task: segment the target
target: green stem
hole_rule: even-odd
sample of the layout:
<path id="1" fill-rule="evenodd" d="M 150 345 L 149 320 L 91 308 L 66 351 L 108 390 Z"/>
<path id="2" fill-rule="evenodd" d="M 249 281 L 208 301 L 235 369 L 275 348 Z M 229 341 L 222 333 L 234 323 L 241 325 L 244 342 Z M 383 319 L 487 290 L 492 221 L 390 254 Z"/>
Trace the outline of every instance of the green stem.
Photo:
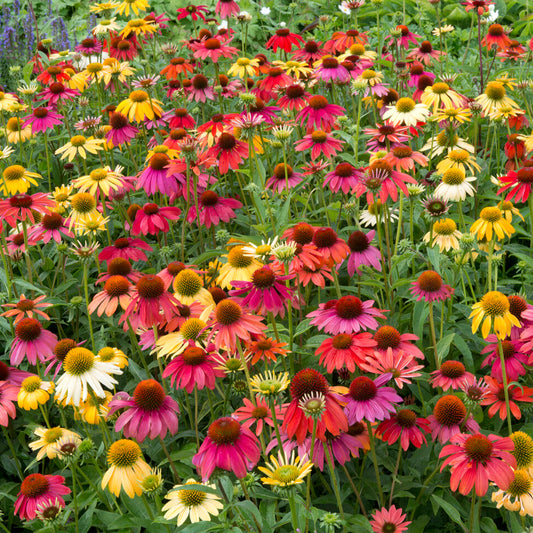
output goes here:
<path id="1" fill-rule="evenodd" d="M 7 429 L 5 426 L 2 426 L 2 431 L 3 429 L 5 439 L 8 444 L 18 473 L 21 480 L 25 479 L 24 478 L 22 471 L 21 465 L 19 461 L 18 456 L 15 450 Z"/>
<path id="2" fill-rule="evenodd" d="M 381 482 L 378 463 L 377 460 L 377 456 L 375 448 L 375 441 L 371 424 L 368 420 L 367 425 L 370 443 L 370 448 L 373 462 L 375 471 L 377 485 L 378 489 L 379 497 L 381 504 L 384 508 L 385 502 Z"/>
<path id="3" fill-rule="evenodd" d="M 343 522 L 343 531 L 346 532 L 346 527 L 344 523 L 345 518 L 343 509 L 342 502 L 336 477 L 335 472 L 334 465 L 332 459 L 331 454 L 326 442 L 322 442 L 324 449 L 326 459 L 330 472 L 331 480 L 331 484 L 333 488 L 337 502 L 338 507 L 341 518 Z"/>
<path id="4" fill-rule="evenodd" d="M 504 395 L 506 406 L 506 415 L 508 427 L 509 435 L 511 435 L 512 431 L 512 426 L 509 397 L 508 384 L 507 374 L 506 370 L 505 361 L 501 338 L 497 337 L 498 344 L 498 348 L 501 366 L 503 386 L 504 390 Z"/>
<path id="5" fill-rule="evenodd" d="M 75 465 L 71 465 L 72 481 L 72 491 L 74 507 L 75 527 L 76 533 L 79 533 L 78 512 L 77 491 L 76 484 L 77 486 L 76 470 Z"/>
<path id="6" fill-rule="evenodd" d="M 439 370 L 439 360 L 437 346 L 434 318 L 433 302 L 431 300 L 429 303 L 429 319 L 431 336 L 434 354 L 435 362 L 435 370 Z"/>
<path id="7" fill-rule="evenodd" d="M 389 508 L 391 507 L 393 499 L 394 488 L 396 481 L 400 463 L 401 459 L 402 450 L 401 439 L 399 439 L 398 442 L 399 446 L 398 447 L 398 453 L 394 471 L 393 473 L 392 480 L 391 489 L 389 499 Z"/>
<path id="8" fill-rule="evenodd" d="M 93 352 L 96 352 L 96 347 L 94 339 L 94 335 L 93 330 L 91 314 L 89 310 L 89 304 L 88 281 L 88 265 L 85 261 L 83 264 L 83 279 L 85 300 L 90 334 L 91 344 Z"/>

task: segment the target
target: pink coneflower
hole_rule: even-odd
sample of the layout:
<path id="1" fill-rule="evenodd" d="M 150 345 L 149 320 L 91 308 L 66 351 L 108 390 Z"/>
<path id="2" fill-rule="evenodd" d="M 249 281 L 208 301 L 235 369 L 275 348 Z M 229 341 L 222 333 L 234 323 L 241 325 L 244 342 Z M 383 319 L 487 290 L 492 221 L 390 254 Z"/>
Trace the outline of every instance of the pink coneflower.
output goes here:
<path id="1" fill-rule="evenodd" d="M 0 382 L 7 382 L 12 385 L 19 388 L 23 381 L 28 377 L 29 377 L 35 374 L 9 366 L 4 362 L 0 360 Z"/>
<path id="2" fill-rule="evenodd" d="M 378 248 L 370 244 L 375 235 L 375 230 L 371 230 L 366 234 L 361 231 L 357 230 L 350 235 L 347 243 L 350 249 L 350 254 L 348 258 L 347 268 L 350 276 L 353 276 L 356 271 L 358 275 L 362 275 L 361 266 L 365 265 L 374 268 L 380 272 L 382 268 L 381 261 L 381 254 Z"/>
<path id="3" fill-rule="evenodd" d="M 181 214 L 181 210 L 177 207 L 172 207 L 168 206 L 160 207 L 154 203 L 146 203 L 143 207 L 137 211 L 132 227 L 131 231 L 133 235 L 155 235 L 161 232 L 167 233 L 170 229 L 169 220 L 177 220 Z"/>
<path id="4" fill-rule="evenodd" d="M 292 302 L 294 305 L 293 296 L 293 291 L 286 286 L 285 281 L 291 279 L 292 275 L 284 276 L 280 276 L 268 266 L 264 266 L 254 271 L 251 281 L 232 281 L 231 283 L 236 289 L 230 291 L 230 296 L 235 297 L 242 305 L 247 307 L 253 312 L 263 315 L 271 313 L 275 316 L 279 315 L 283 318 L 285 314 L 285 309 L 288 303 Z"/>
<path id="5" fill-rule="evenodd" d="M 20 383 L 18 386 L 6 381 L 1 380 L 0 383 L 0 425 L 7 427 L 9 423 L 9 418 L 14 419 L 16 418 L 16 410 L 15 403 L 17 400 L 20 387 Z"/>
<path id="6" fill-rule="evenodd" d="M 256 394 L 255 405 L 248 398 L 243 398 L 244 406 L 237 409 L 233 415 L 238 421 L 242 423 L 242 428 L 251 429 L 254 424 L 256 424 L 255 433 L 258 437 L 263 433 L 263 430 L 267 425 L 273 428 L 274 424 L 270 408 L 265 399 Z M 282 407 L 275 405 L 276 417 L 278 420 L 283 418 L 284 410 Z"/>
<path id="7" fill-rule="evenodd" d="M 333 373 L 334 369 L 339 370 L 345 367 L 349 372 L 353 372 L 366 360 L 367 356 L 371 355 L 376 344 L 370 333 L 366 332 L 355 334 L 351 334 L 343 333 L 335 335 L 334 337 L 325 339 L 317 349 L 315 355 L 320 355 L 319 364 L 325 367 L 328 373 Z"/>
<path id="8" fill-rule="evenodd" d="M 170 377 L 171 383 L 177 389 L 184 389 L 188 394 L 192 393 L 196 386 L 199 390 L 206 388 L 212 390 L 215 388 L 216 377 L 224 377 L 225 373 L 217 369 L 217 362 L 214 358 L 215 353 L 213 345 L 208 345 L 206 349 L 197 346 L 191 345 L 172 359 L 166 367 L 163 373 L 164 378 Z"/>
<path id="9" fill-rule="evenodd" d="M 316 129 L 320 129 L 326 131 L 331 131 L 335 123 L 337 117 L 346 113 L 345 109 L 338 105 L 328 103 L 328 101 L 323 95 L 314 95 L 309 98 L 308 105 L 301 110 L 296 117 L 296 122 L 306 126 L 307 132 L 310 133 Z"/>
<path id="10" fill-rule="evenodd" d="M 298 443 L 303 443 L 307 435 L 311 434 L 314 422 L 312 417 L 307 417 L 300 405 L 300 401 L 311 396 L 323 398 L 324 410 L 321 417 L 316 424 L 316 435 L 318 439 L 325 441 L 326 430 L 332 435 L 338 435 L 342 432 L 348 431 L 348 423 L 339 401 L 340 397 L 331 391 L 326 378 L 314 369 L 307 368 L 300 371 L 292 378 L 290 386 L 291 400 L 284 417 L 282 428 L 290 439 L 295 436 Z"/>
<path id="11" fill-rule="evenodd" d="M 533 167 L 523 167 L 516 171 L 510 171 L 505 175 L 498 178 L 498 180 L 504 185 L 498 190 L 497 194 L 508 191 L 505 197 L 505 201 L 512 201 L 514 197 L 514 202 L 527 202 L 531 193 L 533 181 Z"/>
<path id="12" fill-rule="evenodd" d="M 478 496 L 483 496 L 487 493 L 490 481 L 494 482 L 500 489 L 506 490 L 514 479 L 514 470 L 516 466 L 516 460 L 512 453 L 514 449 L 514 442 L 508 437 L 502 438 L 492 434 L 487 436 L 480 434 L 471 435 L 460 433 L 452 437 L 449 444 L 444 447 L 439 454 L 439 458 L 447 457 L 440 468 L 441 472 L 447 465 L 451 465 L 450 487 L 454 492 L 458 489 L 461 494 L 469 495 L 473 488 Z"/>
<path id="13" fill-rule="evenodd" d="M 10 353 L 10 363 L 15 366 L 18 366 L 26 356 L 29 363 L 34 366 L 37 364 L 37 357 L 42 364 L 53 356 L 53 350 L 57 341 L 56 335 L 44 329 L 37 319 L 31 318 L 24 318 L 18 322 L 15 331 L 15 337 L 11 346 Z"/>
<path id="14" fill-rule="evenodd" d="M 293 47 L 297 47 L 300 46 L 304 43 L 304 39 L 300 36 L 296 34 L 290 32 L 289 28 L 282 28 L 277 30 L 272 37 L 270 37 L 265 46 L 267 49 L 271 47 L 275 54 L 279 48 L 289 54 Z"/>
<path id="15" fill-rule="evenodd" d="M 197 215 L 196 206 L 192 205 L 187 216 L 187 221 L 191 223 L 199 220 L 199 223 L 209 229 L 212 225 L 217 226 L 222 222 L 226 223 L 237 216 L 233 209 L 240 209 L 243 205 L 240 201 L 233 198 L 225 198 L 220 196 L 212 190 L 202 192 L 198 199 L 199 211 L 199 216 Z"/>
<path id="16" fill-rule="evenodd" d="M 417 417 L 416 413 L 410 409 L 400 409 L 397 413 L 393 414 L 388 420 L 381 422 L 376 431 L 379 436 L 390 445 L 393 445 L 399 438 L 402 449 L 406 452 L 410 444 L 418 448 L 427 443 L 424 432 L 430 433 L 429 424 L 427 419 Z"/>
<path id="17" fill-rule="evenodd" d="M 113 112 L 109 114 L 109 122 L 110 128 L 106 135 L 106 141 L 111 142 L 115 146 L 119 146 L 125 143 L 128 143 L 135 138 L 139 130 L 134 126 L 130 124 L 127 117 L 121 113 Z"/>
<path id="18" fill-rule="evenodd" d="M 31 114 L 23 118 L 22 129 L 31 124 L 33 134 L 46 131 L 54 128 L 55 125 L 62 124 L 62 116 L 54 112 L 51 107 L 38 107 L 33 110 Z"/>
<path id="19" fill-rule="evenodd" d="M 53 106 L 56 107 L 59 102 L 63 104 L 67 101 L 71 100 L 80 95 L 80 93 L 78 90 L 69 88 L 60 82 L 55 82 L 45 88 L 39 95 L 39 100 L 47 101 L 49 106 Z"/>
<path id="20" fill-rule="evenodd" d="M 238 421 L 230 417 L 223 417 L 214 421 L 208 428 L 207 436 L 196 454 L 192 459 L 192 463 L 196 466 L 204 482 L 208 480 L 216 467 L 233 473 L 241 480 L 249 471 L 255 467 L 260 458 L 260 450 L 259 441 L 250 430 L 241 426 Z"/>
<path id="21" fill-rule="evenodd" d="M 393 147 L 389 153 L 385 157 L 386 161 L 399 172 L 404 171 L 414 170 L 418 164 L 424 168 L 428 163 L 428 158 L 419 152 L 412 150 L 408 145 L 398 145 Z"/>
<path id="22" fill-rule="evenodd" d="M 328 56 L 321 59 L 315 63 L 315 67 L 314 76 L 326 83 L 332 83 L 345 84 L 352 80 L 349 72 L 335 57 Z"/>
<path id="23" fill-rule="evenodd" d="M 422 376 L 419 370 L 425 367 L 422 365 L 416 365 L 413 356 L 402 351 L 394 351 L 389 347 L 385 353 L 375 351 L 371 356 L 367 357 L 366 361 L 360 365 L 362 369 L 378 375 L 389 373 L 391 374 L 398 388 L 402 389 L 404 384 L 411 384 L 411 378 Z"/>
<path id="24" fill-rule="evenodd" d="M 399 25 L 395 28 L 401 32 L 399 37 L 391 37 L 391 40 L 389 42 L 389 46 L 396 41 L 398 45 L 407 49 L 409 48 L 409 43 L 411 42 L 417 45 L 417 38 L 420 38 L 422 36 L 412 33 L 407 26 L 403 25 Z"/>
<path id="25" fill-rule="evenodd" d="M 172 436 L 178 432 L 178 421 L 179 407 L 177 402 L 166 394 L 162 386 L 152 378 L 138 382 L 132 397 L 124 392 L 117 393 L 109 403 L 108 418 L 121 409 L 126 409 L 118 417 L 115 424 L 115 431 L 118 432 L 122 430 L 126 438 L 133 438 L 141 442 L 147 437 L 152 440 L 158 437 L 164 439 L 168 431 Z"/>
<path id="26" fill-rule="evenodd" d="M 421 62 L 427 66 L 431 64 L 433 59 L 439 59 L 445 53 L 434 49 L 430 42 L 426 40 L 421 42 L 419 47 L 414 49 L 408 54 L 407 58 L 417 60 Z"/>
<path id="27" fill-rule="evenodd" d="M 314 160 L 320 157 L 322 154 L 329 159 L 337 155 L 338 152 L 342 150 L 343 141 L 335 139 L 332 135 L 321 130 L 316 130 L 311 133 L 304 136 L 301 140 L 297 141 L 294 145 L 296 151 L 302 151 L 311 149 L 311 159 Z"/>
<path id="28" fill-rule="evenodd" d="M 196 42 L 190 43 L 190 47 L 193 51 L 193 57 L 195 58 L 204 60 L 208 58 L 212 60 L 216 64 L 221 57 L 228 58 L 239 53 L 238 49 L 228 45 L 231 41 L 231 39 L 226 40 L 213 36 Z"/>
<path id="29" fill-rule="evenodd" d="M 15 501 L 14 513 L 24 520 L 32 520 L 36 518 L 36 513 L 38 506 L 45 505 L 49 502 L 57 500 L 60 506 L 64 507 L 65 503 L 62 497 L 64 495 L 70 494 L 71 490 L 64 485 L 65 477 L 58 475 L 44 475 L 36 473 L 28 475 L 22 482 L 20 490 Z"/>
<path id="30" fill-rule="evenodd" d="M 173 110 L 173 115 L 170 119 L 169 123 L 169 127 L 175 128 L 191 129 L 195 127 L 196 123 L 195 119 L 193 118 L 185 108 L 177 108 Z"/>
<path id="31" fill-rule="evenodd" d="M 431 372 L 431 383 L 434 388 L 442 388 L 443 391 L 447 391 L 448 389 L 459 390 L 475 384 L 476 380 L 475 376 L 469 372 L 467 372 L 464 365 L 458 361 L 449 360 L 442 363 L 439 369 Z"/>
<path id="32" fill-rule="evenodd" d="M 409 87 L 418 87 L 419 80 L 422 76 L 429 77 L 432 82 L 428 85 L 432 85 L 435 79 L 435 74 L 428 72 L 424 71 L 424 65 L 417 61 L 415 61 L 411 64 L 409 73 L 410 73 L 408 84 Z"/>
<path id="33" fill-rule="evenodd" d="M 299 111 L 308 105 L 309 99 L 311 97 L 310 93 L 305 90 L 305 87 L 299 84 L 292 84 L 284 88 L 283 95 L 278 99 L 277 103 L 281 109 L 285 110 L 287 109 L 297 111 Z"/>
<path id="34" fill-rule="evenodd" d="M 181 20 L 189 16 L 194 22 L 200 19 L 204 22 L 206 22 L 205 14 L 209 14 L 209 10 L 207 6 L 203 5 L 196 6 L 192 4 L 190 4 L 185 7 L 177 9 L 177 21 Z"/>
<path id="35" fill-rule="evenodd" d="M 105 312 L 105 316 L 112 316 L 116 311 L 119 306 L 125 311 L 128 307 L 131 301 L 133 294 L 133 287 L 126 277 L 119 275 L 114 275 L 105 281 L 104 289 L 95 295 L 88 307 L 90 313 L 96 312 L 98 316 L 102 316 Z"/>
<path id="36" fill-rule="evenodd" d="M 187 90 L 188 96 L 188 100 L 191 101 L 200 102 L 204 103 L 208 100 L 215 100 L 215 94 L 213 88 L 209 84 L 209 80 L 202 74 L 197 74 L 192 78 L 190 87 Z"/>
<path id="37" fill-rule="evenodd" d="M 391 413 L 396 411 L 395 404 L 403 401 L 401 397 L 395 392 L 393 388 L 384 386 L 392 377 L 392 373 L 385 373 L 373 380 L 366 376 L 359 376 L 354 379 L 350 385 L 348 394 L 344 397 L 346 402 L 345 411 L 349 424 L 353 424 L 364 420 L 370 422 L 381 421 L 389 418 Z"/>
<path id="38" fill-rule="evenodd" d="M 346 196 L 349 192 L 354 193 L 360 177 L 362 176 L 362 172 L 351 164 L 346 162 L 342 162 L 337 165 L 334 170 L 330 171 L 325 177 L 323 185 L 324 187 L 328 186 L 332 192 L 337 193 L 340 189 Z"/>
<path id="39" fill-rule="evenodd" d="M 517 381 L 519 377 L 526 374 L 526 369 L 524 365 L 528 365 L 528 355 L 522 351 L 521 344 L 518 340 L 514 341 L 508 338 L 501 341 L 505 365 L 507 380 L 510 382 Z M 502 369 L 497 338 L 493 333 L 484 340 L 491 343 L 481 350 L 481 354 L 488 354 L 481 364 L 481 368 L 490 365 L 491 372 L 491 376 L 495 378 L 500 382 L 503 382 Z"/>
<path id="40" fill-rule="evenodd" d="M 446 300 L 452 296 L 455 290 L 450 286 L 444 283 L 440 275 L 436 272 L 432 270 L 427 270 L 420 275 L 416 281 L 412 282 L 411 294 L 416 297 L 417 302 L 423 300 L 427 302 L 442 301 Z"/>
<path id="41" fill-rule="evenodd" d="M 290 274 L 301 270 L 304 268 L 308 268 L 312 270 L 323 265 L 327 262 L 322 255 L 317 250 L 315 245 L 309 244 L 302 245 L 297 243 L 296 245 L 295 254 L 289 266 Z"/>
<path id="42" fill-rule="evenodd" d="M 102 50 L 102 44 L 98 39 L 89 37 L 90 38 L 83 39 L 80 44 L 75 47 L 75 50 L 83 55 L 88 56 L 96 56 L 100 54 Z"/>
<path id="43" fill-rule="evenodd" d="M 147 195 L 154 195 L 157 193 L 167 196 L 177 192 L 179 187 L 177 179 L 173 175 L 168 172 L 168 167 L 170 160 L 169 156 L 164 153 L 154 153 L 150 159 L 146 168 L 140 172 L 136 185 L 137 190 L 144 190 Z"/>
<path id="44" fill-rule="evenodd" d="M 402 533 L 406 531 L 411 521 L 406 521 L 406 514 L 402 514 L 402 509 L 393 505 L 388 509 L 384 507 L 380 510 L 373 513 L 371 523 L 373 533 L 387 533 L 391 532 L 398 533 Z"/>
<path id="45" fill-rule="evenodd" d="M 17 303 L 9 303 L 2 306 L 10 310 L 3 312 L 0 316 L 13 317 L 15 325 L 25 318 L 36 318 L 38 315 L 46 320 L 50 320 L 50 317 L 42 310 L 54 305 L 44 301 L 47 296 L 43 295 L 39 296 L 34 299 L 27 299 L 24 294 L 22 292 Z"/>
<path id="46" fill-rule="evenodd" d="M 343 239 L 339 238 L 335 231 L 328 227 L 322 227 L 316 229 L 313 236 L 313 243 L 316 247 L 318 252 L 323 256 L 326 261 L 332 261 L 335 265 L 339 263 L 347 257 L 349 253 L 349 247 Z"/>
<path id="47" fill-rule="evenodd" d="M 69 229 L 70 222 L 69 218 L 64 218 L 58 213 L 53 212 L 44 215 L 39 223 L 31 228 L 28 233 L 28 238 L 37 241 L 41 241 L 45 245 L 53 239 L 58 244 L 62 242 L 63 237 L 74 238 L 74 234 Z"/>
<path id="48" fill-rule="evenodd" d="M 312 318 L 310 324 L 317 326 L 319 330 L 323 330 L 327 333 L 335 335 L 342 333 L 356 333 L 367 329 L 376 330 L 378 323 L 375 318 L 385 318 L 379 309 L 373 307 L 374 300 L 361 301 L 357 296 L 348 295 L 344 296 L 337 300 L 331 300 L 323 304 L 319 304 L 319 309 L 308 314 L 307 317 Z"/>
<path id="49" fill-rule="evenodd" d="M 234 353 L 236 352 L 238 342 L 239 343 L 252 341 L 251 334 L 262 334 L 267 327 L 262 323 L 261 318 L 248 312 L 238 303 L 231 299 L 227 298 L 220 301 L 213 312 L 212 317 L 212 330 L 210 337 L 217 348 L 224 348 Z"/>
<path id="50" fill-rule="evenodd" d="M 377 344 L 376 350 L 379 351 L 386 352 L 389 347 L 393 350 L 401 350 L 414 356 L 415 358 L 424 359 L 425 357 L 422 351 L 409 341 L 420 339 L 415 335 L 408 333 L 400 334 L 397 329 L 388 325 L 386 325 L 379 328 L 374 335 L 374 339 Z"/>
<path id="51" fill-rule="evenodd" d="M 325 50 L 322 47 L 322 43 L 312 40 L 311 40 L 304 43 L 300 49 L 294 51 L 292 56 L 293 60 L 298 61 L 302 61 L 307 63 L 312 64 L 317 61 L 326 54 Z"/>
<path id="52" fill-rule="evenodd" d="M 233 15 L 237 15 L 240 11 L 239 5 L 233 0 L 218 0 L 215 9 L 215 13 L 219 14 L 221 19 L 229 19 Z"/>
<path id="53" fill-rule="evenodd" d="M 295 187 L 302 182 L 304 178 L 301 173 L 294 172 L 292 167 L 283 163 L 278 163 L 274 169 L 273 174 L 266 182 L 266 187 L 281 194 L 282 190 L 289 190 Z"/>
<path id="54" fill-rule="evenodd" d="M 324 443 L 327 447 L 333 461 L 341 465 L 343 465 L 354 457 L 358 457 L 363 445 L 358 439 L 346 432 L 334 436 L 327 433 Z M 314 466 L 323 472 L 326 463 L 324 446 L 319 444 L 314 446 L 312 461 Z M 298 453 L 301 458 L 305 454 L 310 455 L 311 443 L 311 436 L 308 436 L 302 446 L 298 446 Z"/>
<path id="55" fill-rule="evenodd" d="M 9 198 L 0 201 L 0 219 L 4 220 L 12 227 L 16 227 L 19 222 L 23 222 L 28 220 L 33 224 L 35 224 L 34 212 L 43 215 L 49 214 L 51 208 L 55 207 L 55 201 L 49 199 L 47 194 L 43 193 L 36 193 L 32 195 L 26 194 L 17 194 Z"/>
<path id="56" fill-rule="evenodd" d="M 168 323 L 177 313 L 177 306 L 179 306 L 179 301 L 166 291 L 163 280 L 156 275 L 148 274 L 142 277 L 137 283 L 131 301 L 120 320 L 121 323 L 134 318 L 134 322 L 145 328 L 149 328 L 160 323 L 164 318 Z M 160 310 L 164 313 L 161 315 Z"/>
<path id="57" fill-rule="evenodd" d="M 478 424 L 474 419 L 470 413 L 466 419 L 467 413 L 466 407 L 461 399 L 453 395 L 445 395 L 438 400 L 433 410 L 433 414 L 427 417 L 432 435 L 433 442 L 438 439 L 441 444 L 447 442 L 456 434 L 466 430 L 471 433 L 478 432 L 480 428 Z"/>
<path id="58" fill-rule="evenodd" d="M 26 253 L 27 249 L 24 237 L 23 232 L 13 232 L 7 239 L 7 252 L 12 258 L 16 258 L 20 259 L 21 255 L 20 254 Z M 27 243 L 29 247 L 36 245 L 38 242 L 33 239 L 29 238 Z"/>
<path id="59" fill-rule="evenodd" d="M 215 158 L 218 162 L 218 167 L 221 174 L 226 174 L 230 168 L 233 170 L 237 170 L 243 159 L 247 159 L 249 154 L 249 149 L 248 144 L 242 141 L 238 140 L 235 136 L 228 132 L 224 132 L 219 137 L 215 145 L 208 150 L 207 155 Z"/>
<path id="60" fill-rule="evenodd" d="M 364 134 L 372 137 L 367 143 L 367 147 L 371 151 L 388 150 L 393 147 L 405 142 L 410 138 L 408 134 L 409 128 L 401 125 L 395 125 L 387 121 L 376 128 L 364 128 Z"/>
<path id="61" fill-rule="evenodd" d="M 116 240 L 112 246 L 105 247 L 100 253 L 98 257 L 100 261 L 110 260 L 118 257 L 128 259 L 132 261 L 147 261 L 147 257 L 144 251 L 151 252 L 153 251 L 152 247 L 147 243 L 141 239 L 137 239 L 128 237 L 123 237 Z"/>

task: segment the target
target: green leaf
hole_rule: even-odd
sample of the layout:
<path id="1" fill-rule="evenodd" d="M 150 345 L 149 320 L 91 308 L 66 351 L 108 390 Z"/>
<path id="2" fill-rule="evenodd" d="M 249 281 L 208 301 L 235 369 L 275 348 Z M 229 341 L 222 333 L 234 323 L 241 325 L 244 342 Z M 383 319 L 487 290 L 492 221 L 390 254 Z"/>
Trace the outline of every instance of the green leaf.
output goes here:
<path id="1" fill-rule="evenodd" d="M 472 353 L 467 344 L 464 340 L 460 335 L 455 335 L 453 342 L 454 346 L 459 350 L 463 357 L 465 364 L 466 368 L 471 372 L 475 372 L 476 368 L 474 364 Z"/>
<path id="2" fill-rule="evenodd" d="M 454 506 L 438 496 L 432 493 L 431 499 L 436 503 L 438 507 L 442 508 L 444 512 L 448 515 L 451 520 L 462 527 L 466 531 L 463 524 L 463 520 L 460 513 Z"/>
<path id="3" fill-rule="evenodd" d="M 425 301 L 419 301 L 415 303 L 413 311 L 413 331 L 416 336 L 422 341 L 423 335 L 423 331 L 426 320 L 429 313 L 429 309 Z"/>
<path id="4" fill-rule="evenodd" d="M 448 334 L 438 341 L 437 346 L 437 351 L 438 357 L 441 362 L 445 359 L 449 352 L 451 343 L 455 336 L 455 333 Z"/>
<path id="5" fill-rule="evenodd" d="M 297 325 L 296 329 L 294 333 L 294 337 L 299 336 L 313 327 L 310 323 L 310 319 L 305 319 Z"/>

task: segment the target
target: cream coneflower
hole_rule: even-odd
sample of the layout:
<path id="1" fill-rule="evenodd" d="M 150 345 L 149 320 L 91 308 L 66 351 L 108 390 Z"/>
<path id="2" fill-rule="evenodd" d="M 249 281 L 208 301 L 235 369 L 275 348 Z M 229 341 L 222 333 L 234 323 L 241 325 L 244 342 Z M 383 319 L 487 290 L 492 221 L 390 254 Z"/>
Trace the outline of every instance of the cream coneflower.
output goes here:
<path id="1" fill-rule="evenodd" d="M 421 97 L 421 102 L 430 108 L 433 107 L 433 112 L 442 107 L 447 108 L 457 108 L 463 106 L 464 99 L 461 95 L 449 87 L 449 85 L 443 82 L 438 82 L 430 86 L 426 87 Z"/>
<path id="2" fill-rule="evenodd" d="M 108 486 L 111 493 L 118 497 L 123 489 L 130 498 L 142 495 L 143 489 L 139 480 L 150 474 L 151 470 L 148 464 L 144 461 L 140 447 L 135 441 L 127 439 L 122 439 L 111 444 L 107 454 L 107 460 L 110 467 L 103 476 L 101 484 L 102 490 Z"/>
<path id="3" fill-rule="evenodd" d="M 177 485 L 164 497 L 169 500 L 161 509 L 165 512 L 164 516 L 168 521 L 177 517 L 177 526 L 179 527 L 184 524 L 188 517 L 192 523 L 203 521 L 206 522 L 211 520 L 211 515 L 217 516 L 224 507 L 219 498 L 216 494 L 208 493 L 201 490 L 185 490 L 181 488 L 184 485 Z M 193 479 L 189 479 L 185 482 L 185 486 L 200 484 Z M 205 485 L 212 489 L 216 488 L 214 484 Z"/>
<path id="4" fill-rule="evenodd" d="M 265 485 L 271 485 L 279 487 L 287 487 L 303 483 L 305 478 L 309 475 L 312 469 L 313 465 L 310 460 L 303 462 L 298 455 L 296 458 L 293 451 L 289 457 L 285 457 L 280 453 L 277 458 L 273 455 L 270 456 L 270 463 L 266 463 L 266 467 L 259 467 L 257 468 L 267 476 L 260 479 Z"/>
<path id="5" fill-rule="evenodd" d="M 472 332 L 475 334 L 481 324 L 481 332 L 484 339 L 488 337 L 493 327 L 494 332 L 499 339 L 504 339 L 511 334 L 512 325 L 518 328 L 522 327 L 520 322 L 510 311 L 510 303 L 507 297 L 499 291 L 490 291 L 483 296 L 480 302 L 475 303 L 472 307 L 473 311 L 468 318 L 473 318 L 472 327 Z"/>
<path id="6" fill-rule="evenodd" d="M 490 81 L 487 85 L 483 94 L 479 95 L 475 100 L 482 106 L 482 111 L 483 115 L 487 116 L 504 107 L 510 106 L 518 109 L 519 105 L 506 95 L 506 90 L 504 84 L 500 81 Z"/>
<path id="7" fill-rule="evenodd" d="M 207 323 L 199 318 L 192 317 L 185 321 L 181 326 L 178 332 L 175 332 L 159 337 L 156 343 L 156 348 L 158 357 L 173 357 L 183 352 L 189 346 L 193 345 L 204 346 L 208 332 L 207 327 Z"/>
<path id="8" fill-rule="evenodd" d="M 471 183 L 477 181 L 475 176 L 466 177 L 464 170 L 458 167 L 456 168 L 451 168 L 445 171 L 442 176 L 442 180 L 433 193 L 447 201 L 461 201 L 465 200 L 466 196 L 473 196 L 475 193 L 475 189 Z"/>
<path id="9" fill-rule="evenodd" d="M 99 213 L 96 209 L 96 200 L 94 196 L 86 192 L 80 192 L 73 195 L 70 202 L 71 210 L 69 217 L 69 230 L 77 223 Z"/>
<path id="10" fill-rule="evenodd" d="M 432 247 L 437 243 L 440 252 L 459 249 L 459 239 L 462 235 L 462 233 L 458 231 L 456 223 L 452 219 L 446 218 L 445 219 L 434 221 L 432 232 L 429 232 L 424 236 L 423 241 L 430 244 Z"/>
<path id="11" fill-rule="evenodd" d="M 388 120 L 396 125 L 416 126 L 418 122 L 426 122 L 430 114 L 430 110 L 426 105 L 421 103 L 417 104 L 412 98 L 404 97 L 398 100 L 394 106 L 388 106 L 383 116 L 383 120 Z"/>
<path id="12" fill-rule="evenodd" d="M 105 362 L 96 359 L 95 355 L 89 350 L 80 346 L 69 351 L 64 360 L 62 368 L 64 372 L 57 381 L 56 394 L 55 396 L 57 401 L 65 400 L 68 405 L 71 401 L 74 406 L 79 406 L 81 401 L 86 401 L 90 390 L 97 396 L 102 398 L 106 396 L 103 387 L 111 388 L 118 383 L 110 374 L 122 374 L 122 370 L 113 363 Z"/>
<path id="13" fill-rule="evenodd" d="M 16 144 L 20 142 L 24 142 L 32 137 L 32 128 L 30 124 L 23 128 L 23 122 L 21 118 L 17 117 L 11 117 L 7 122 L 5 128 L 7 139 L 10 144 Z"/>
<path id="14" fill-rule="evenodd" d="M 176 276 L 173 282 L 174 296 L 182 305 L 191 305 L 194 301 L 201 303 L 204 307 L 214 306 L 214 302 L 213 298 L 208 290 L 204 288 L 202 279 L 193 269 L 182 269 Z"/>
<path id="15" fill-rule="evenodd" d="M 492 501 L 497 503 L 497 508 L 505 507 L 508 511 L 519 512 L 520 516 L 533 516 L 533 481 L 529 470 L 514 470 L 514 479 L 506 490 L 499 489 L 490 496 Z"/>
<path id="16" fill-rule="evenodd" d="M 39 427 L 34 430 L 34 434 L 40 438 L 37 440 L 29 443 L 29 447 L 33 451 L 39 450 L 37 456 L 37 460 L 41 460 L 45 455 L 50 459 L 56 458 L 58 453 L 57 448 L 57 444 L 60 439 L 64 437 L 77 438 L 81 438 L 78 434 L 72 431 L 59 427 L 47 428 L 43 427 Z"/>

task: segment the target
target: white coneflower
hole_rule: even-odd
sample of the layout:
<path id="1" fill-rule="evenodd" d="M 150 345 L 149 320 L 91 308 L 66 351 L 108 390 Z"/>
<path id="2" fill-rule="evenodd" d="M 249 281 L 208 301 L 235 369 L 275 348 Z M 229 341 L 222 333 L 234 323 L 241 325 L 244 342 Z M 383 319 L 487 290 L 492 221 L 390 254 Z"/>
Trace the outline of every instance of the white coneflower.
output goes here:
<path id="1" fill-rule="evenodd" d="M 461 201 L 465 200 L 466 196 L 473 196 L 475 193 L 475 187 L 471 184 L 477 180 L 475 176 L 466 177 L 464 170 L 460 168 L 450 168 L 443 173 L 441 182 L 437 187 L 433 194 L 441 197 L 446 200 L 451 201 Z"/>
<path id="2" fill-rule="evenodd" d="M 405 97 L 398 100 L 395 105 L 387 107 L 387 111 L 383 114 L 383 119 L 391 121 L 394 125 L 416 126 L 417 122 L 426 122 L 430 114 L 428 107 L 424 104 L 418 104 L 410 98 Z"/>

